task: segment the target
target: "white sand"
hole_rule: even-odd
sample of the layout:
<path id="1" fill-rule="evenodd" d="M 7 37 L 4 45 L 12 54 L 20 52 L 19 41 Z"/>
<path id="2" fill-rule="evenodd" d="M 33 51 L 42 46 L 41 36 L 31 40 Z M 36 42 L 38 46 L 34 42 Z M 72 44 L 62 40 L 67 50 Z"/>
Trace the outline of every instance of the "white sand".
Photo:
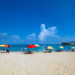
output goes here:
<path id="1" fill-rule="evenodd" d="M 6 54 L 8 53 L 1 54 L 0 52 L 0 75 L 75 75 L 75 52 L 66 52 L 56 53 L 52 52 L 54 53 L 43 53 L 27 54 L 16 53 L 12 53 Z"/>

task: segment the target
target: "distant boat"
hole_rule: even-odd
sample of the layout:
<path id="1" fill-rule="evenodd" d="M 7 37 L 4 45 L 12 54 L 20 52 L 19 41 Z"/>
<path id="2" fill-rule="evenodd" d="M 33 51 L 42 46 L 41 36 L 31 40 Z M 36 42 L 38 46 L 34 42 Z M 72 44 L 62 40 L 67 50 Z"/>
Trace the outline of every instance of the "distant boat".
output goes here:
<path id="1" fill-rule="evenodd" d="M 75 46 L 75 42 L 68 42 L 70 43 L 65 42 L 63 43 L 62 44 L 62 45 L 66 45 Z"/>

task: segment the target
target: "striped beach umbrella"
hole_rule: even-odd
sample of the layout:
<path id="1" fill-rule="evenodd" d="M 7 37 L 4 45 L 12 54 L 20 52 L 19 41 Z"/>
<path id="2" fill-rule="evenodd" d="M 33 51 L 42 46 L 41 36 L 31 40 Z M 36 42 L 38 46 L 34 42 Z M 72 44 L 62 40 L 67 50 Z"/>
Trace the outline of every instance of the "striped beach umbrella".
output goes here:
<path id="1" fill-rule="evenodd" d="M 35 45 L 36 47 L 40 47 L 40 45 L 36 44 Z"/>

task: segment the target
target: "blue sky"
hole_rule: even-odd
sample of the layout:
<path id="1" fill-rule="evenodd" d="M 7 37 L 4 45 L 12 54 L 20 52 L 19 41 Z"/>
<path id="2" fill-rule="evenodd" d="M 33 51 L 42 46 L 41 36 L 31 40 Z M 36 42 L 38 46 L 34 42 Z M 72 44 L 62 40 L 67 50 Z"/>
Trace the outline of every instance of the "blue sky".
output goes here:
<path id="1" fill-rule="evenodd" d="M 75 41 L 75 1 L 73 0 L 0 0 L 0 40 L 1 44 L 5 43 L 6 44 L 10 43 L 14 44 L 17 43 L 21 44 L 22 42 L 22 44 L 27 43 L 60 43 L 64 41 Z"/>

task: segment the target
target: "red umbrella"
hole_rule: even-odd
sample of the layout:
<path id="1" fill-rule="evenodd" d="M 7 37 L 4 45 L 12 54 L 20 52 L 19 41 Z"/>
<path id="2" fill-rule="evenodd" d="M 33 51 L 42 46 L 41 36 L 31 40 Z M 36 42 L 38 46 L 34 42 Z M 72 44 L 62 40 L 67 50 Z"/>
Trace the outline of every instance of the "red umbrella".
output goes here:
<path id="1" fill-rule="evenodd" d="M 6 48 L 10 47 L 10 45 L 5 45 Z"/>
<path id="2" fill-rule="evenodd" d="M 28 48 L 36 48 L 36 46 L 34 45 L 28 45 Z"/>

